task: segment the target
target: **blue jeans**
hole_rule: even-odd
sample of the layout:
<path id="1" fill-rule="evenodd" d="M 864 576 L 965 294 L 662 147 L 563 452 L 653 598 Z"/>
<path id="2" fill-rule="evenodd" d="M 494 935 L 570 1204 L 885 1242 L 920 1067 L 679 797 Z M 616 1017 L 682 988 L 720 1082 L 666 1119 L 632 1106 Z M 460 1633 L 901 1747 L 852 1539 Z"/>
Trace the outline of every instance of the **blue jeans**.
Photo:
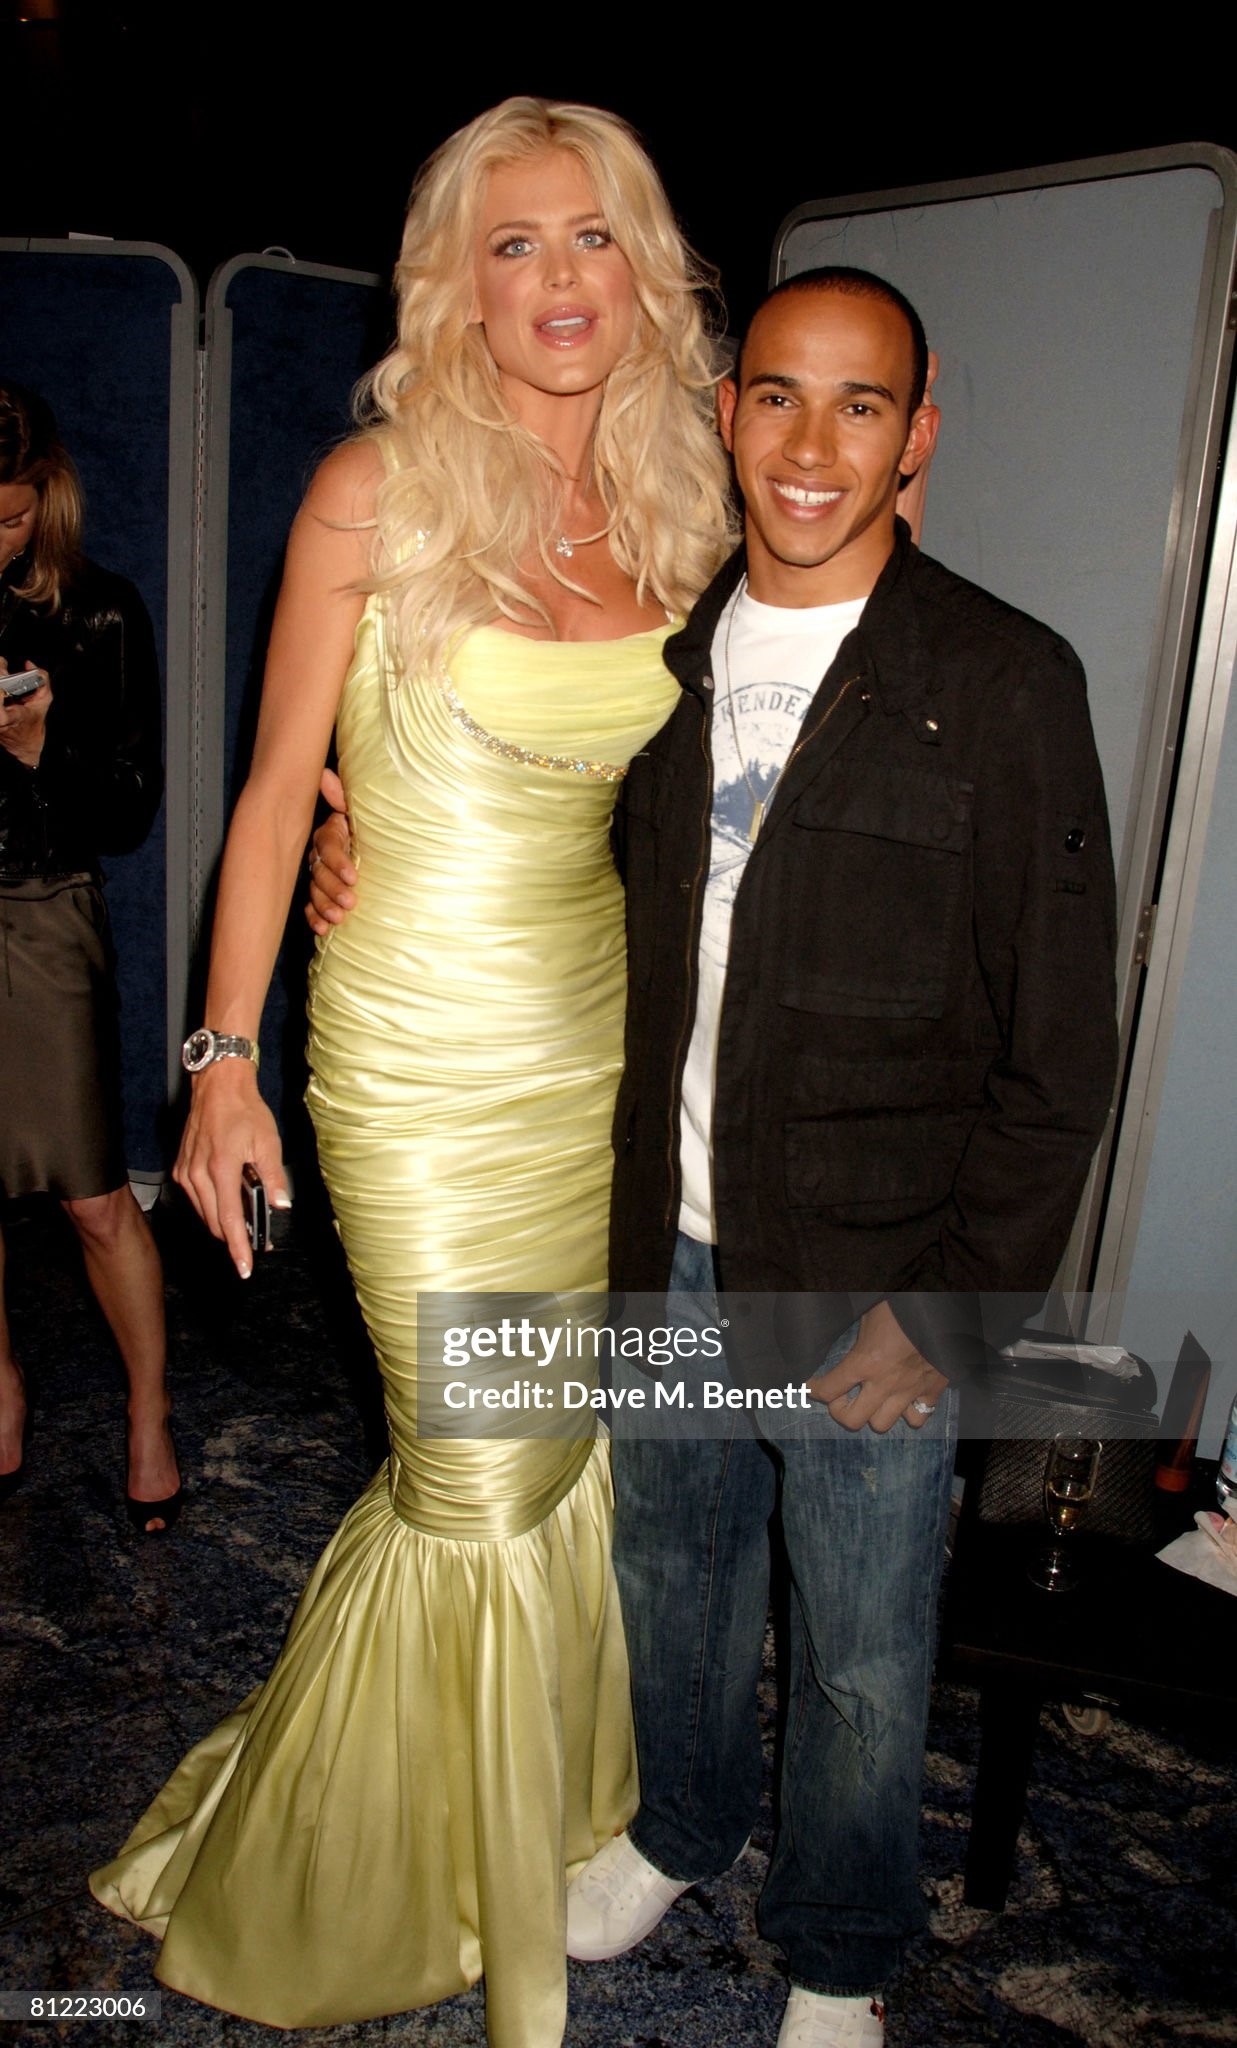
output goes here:
<path id="1" fill-rule="evenodd" d="M 779 1516 L 790 1571 L 789 1698 L 773 1854 L 758 1913 L 759 1931 L 784 1949 L 792 1983 L 817 1991 L 861 1996 L 885 1985 L 924 1918 L 917 1877 L 920 1792 L 937 1591 L 949 1505 L 954 1439 L 951 1396 L 920 1432 L 901 1422 L 885 1435 L 841 1429 L 825 1408 L 735 1411 L 733 1430 L 724 1437 L 631 1436 L 614 1416 L 615 1563 L 631 1660 L 642 1801 L 629 1833 L 643 1855 L 667 1877 L 695 1882 L 723 1871 L 739 1855 L 757 1812 L 761 1772 L 756 1696 L 768 1602 L 770 1521 Z M 679 1237 L 666 1320 L 717 1325 L 712 1248 Z M 720 1361 L 683 1368 L 688 1382 L 725 1376 Z M 835 1364 L 855 1340 L 851 1330 L 832 1349 L 823 1366 Z"/>

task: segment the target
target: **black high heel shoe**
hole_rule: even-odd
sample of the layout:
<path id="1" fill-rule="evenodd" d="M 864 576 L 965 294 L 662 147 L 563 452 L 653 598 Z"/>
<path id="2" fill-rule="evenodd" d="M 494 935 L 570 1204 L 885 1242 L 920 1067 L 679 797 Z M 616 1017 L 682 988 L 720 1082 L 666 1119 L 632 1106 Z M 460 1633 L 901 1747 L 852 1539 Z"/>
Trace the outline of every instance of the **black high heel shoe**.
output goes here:
<path id="1" fill-rule="evenodd" d="M 155 1538 L 170 1533 L 179 1518 L 185 1500 L 185 1489 L 182 1482 L 173 1495 L 159 1501 L 144 1501 L 135 1499 L 126 1492 L 125 1505 L 129 1519 L 136 1532 L 149 1538 Z M 149 1527 L 149 1522 L 160 1520 L 162 1527 Z"/>
<path id="2" fill-rule="evenodd" d="M 26 1473 L 26 1461 L 31 1431 L 31 1417 L 28 1404 L 22 1427 L 22 1453 L 20 1462 L 13 1471 L 0 1475 L 0 1505 L 10 1498 L 20 1485 Z"/>
<path id="3" fill-rule="evenodd" d="M 147 1501 L 135 1499 L 128 1491 L 128 1476 L 126 1468 L 125 1497 L 126 1511 L 131 1525 L 138 1534 L 151 1538 L 157 1538 L 171 1532 L 180 1516 L 184 1504 L 185 1490 L 183 1479 L 172 1495 L 162 1500 Z M 179 1469 L 179 1455 L 169 1426 L 169 1436 Z M 163 1526 L 152 1528 L 147 1525 L 152 1521 L 159 1521 Z"/>

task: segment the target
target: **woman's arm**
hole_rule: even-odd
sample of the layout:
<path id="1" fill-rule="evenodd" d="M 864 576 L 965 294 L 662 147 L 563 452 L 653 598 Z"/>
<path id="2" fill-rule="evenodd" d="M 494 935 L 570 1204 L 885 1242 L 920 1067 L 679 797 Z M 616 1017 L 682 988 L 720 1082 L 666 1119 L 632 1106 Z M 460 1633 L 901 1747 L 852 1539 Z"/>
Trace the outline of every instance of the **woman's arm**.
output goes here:
<path id="1" fill-rule="evenodd" d="M 339 448 L 320 467 L 292 529 L 268 653 L 253 763 L 229 830 L 220 881 L 204 1022 L 214 1031 L 256 1038 L 266 991 L 282 934 L 364 600 L 355 587 L 369 575 L 370 528 L 356 524 L 370 521 L 382 464 L 371 444 Z M 256 1073 L 249 1060 L 221 1059 L 192 1080 L 192 1105 L 174 1175 L 214 1235 L 223 1238 L 242 1278 L 253 1263 L 241 1216 L 240 1183 L 244 1163 L 254 1163 L 275 1206 L 288 1205 L 277 1128 L 258 1091 Z"/>

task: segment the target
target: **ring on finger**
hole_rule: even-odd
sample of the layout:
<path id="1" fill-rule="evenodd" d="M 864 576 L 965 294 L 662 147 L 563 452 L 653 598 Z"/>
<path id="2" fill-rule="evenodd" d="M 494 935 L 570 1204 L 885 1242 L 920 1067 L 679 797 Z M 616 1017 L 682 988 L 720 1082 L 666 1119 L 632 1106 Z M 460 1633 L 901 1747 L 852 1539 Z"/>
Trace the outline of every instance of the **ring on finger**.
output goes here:
<path id="1" fill-rule="evenodd" d="M 926 1417 L 934 1413 L 936 1404 L 921 1397 L 917 1397 L 910 1404 L 913 1411 L 921 1416 Z"/>
<path id="2" fill-rule="evenodd" d="M 318 865 L 322 863 L 322 857 L 314 848 L 307 857 L 307 866 L 310 877 L 314 874 Z"/>

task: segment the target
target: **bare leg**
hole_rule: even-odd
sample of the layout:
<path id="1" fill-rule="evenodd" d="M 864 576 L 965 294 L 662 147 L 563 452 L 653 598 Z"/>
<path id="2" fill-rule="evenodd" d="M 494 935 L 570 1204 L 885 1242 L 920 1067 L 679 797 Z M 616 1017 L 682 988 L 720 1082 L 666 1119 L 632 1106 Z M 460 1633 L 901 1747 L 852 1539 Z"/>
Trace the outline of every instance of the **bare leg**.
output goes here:
<path id="1" fill-rule="evenodd" d="M 3 1236 L 0 1232 L 0 1477 L 19 1469 L 22 1459 L 22 1436 L 26 1411 L 24 1381 L 13 1357 L 4 1300 L 5 1256 Z"/>
<path id="2" fill-rule="evenodd" d="M 170 1407 L 165 1378 L 166 1347 L 162 1267 L 147 1222 L 127 1184 L 107 1195 L 64 1201 L 63 1206 L 78 1233 L 90 1284 L 120 1351 L 129 1382 L 128 1491 L 137 1500 L 163 1500 L 175 1493 L 180 1478 L 168 1425 Z M 152 1517 L 148 1529 L 162 1528 L 161 1520 Z"/>

